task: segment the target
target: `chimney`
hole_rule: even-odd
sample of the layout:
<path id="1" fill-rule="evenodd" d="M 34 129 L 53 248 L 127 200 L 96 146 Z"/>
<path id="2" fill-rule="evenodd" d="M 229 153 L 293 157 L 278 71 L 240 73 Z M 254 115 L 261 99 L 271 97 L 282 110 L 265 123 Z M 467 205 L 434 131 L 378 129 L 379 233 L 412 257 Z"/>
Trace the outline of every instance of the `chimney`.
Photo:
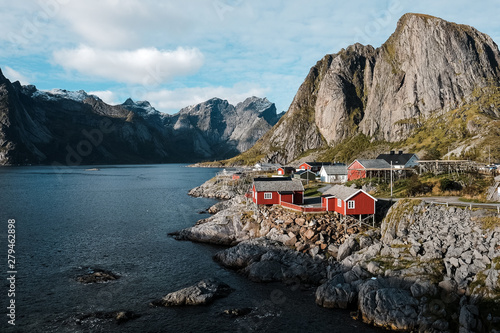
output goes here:
<path id="1" fill-rule="evenodd" d="M 390 153 L 390 155 L 394 155 L 395 153 L 395 151 L 391 150 Z"/>
<path id="2" fill-rule="evenodd" d="M 400 154 L 398 155 L 402 155 L 403 153 L 403 151 L 401 149 L 398 153 Z"/>

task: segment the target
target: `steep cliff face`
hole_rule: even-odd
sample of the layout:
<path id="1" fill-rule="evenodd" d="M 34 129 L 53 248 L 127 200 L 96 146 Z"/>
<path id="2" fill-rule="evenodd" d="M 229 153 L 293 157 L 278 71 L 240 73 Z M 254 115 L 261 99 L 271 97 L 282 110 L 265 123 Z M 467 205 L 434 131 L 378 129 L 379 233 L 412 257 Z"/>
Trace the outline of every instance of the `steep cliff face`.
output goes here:
<path id="1" fill-rule="evenodd" d="M 418 123 L 420 119 L 426 119 L 437 112 L 445 112 L 456 107 L 477 88 L 486 86 L 490 80 L 497 83 L 500 76 L 500 55 L 497 46 L 490 37 L 469 26 L 452 23 L 431 16 L 411 14 L 406 14 L 399 21 L 396 31 L 380 49 L 373 72 L 372 89 L 367 102 L 365 116 L 360 126 L 364 134 L 389 141 L 397 141 L 405 138 Z"/>
<path id="2" fill-rule="evenodd" d="M 355 44 L 335 54 L 326 56 L 314 66 L 299 89 L 289 110 L 278 125 L 239 160 L 249 160 L 260 158 L 264 160 L 285 163 L 293 160 L 308 150 L 332 147 L 359 134 L 364 134 L 372 140 L 382 140 L 390 142 L 398 142 L 407 138 L 428 119 L 458 107 L 477 89 L 489 86 L 498 86 L 500 78 L 500 54 L 497 46 L 490 37 L 469 26 L 456 24 L 434 17 L 418 14 L 405 14 L 398 22 L 396 30 L 382 46 L 377 48 Z"/>
<path id="3" fill-rule="evenodd" d="M 234 107 L 224 100 L 213 99 L 195 106 L 184 109 L 174 115 L 163 114 L 156 110 L 146 101 L 136 102 L 129 99 L 121 105 L 112 106 L 105 103 L 96 96 L 88 95 L 84 91 L 72 92 L 63 90 L 39 91 L 33 86 L 21 86 L 18 82 L 12 83 L 0 73 L 0 165 L 33 164 L 55 164 L 69 165 L 90 164 L 192 162 L 209 159 L 227 158 L 238 154 L 251 146 L 278 121 L 274 104 L 265 99 L 252 97 Z"/>

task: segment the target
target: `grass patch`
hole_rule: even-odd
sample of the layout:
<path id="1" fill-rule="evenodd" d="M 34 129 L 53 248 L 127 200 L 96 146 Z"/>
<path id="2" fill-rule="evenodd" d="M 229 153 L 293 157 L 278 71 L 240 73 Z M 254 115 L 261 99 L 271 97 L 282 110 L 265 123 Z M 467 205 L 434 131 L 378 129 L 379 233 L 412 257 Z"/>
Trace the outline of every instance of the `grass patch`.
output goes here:
<path id="1" fill-rule="evenodd" d="M 480 218 L 479 221 L 481 225 L 482 229 L 487 230 L 492 230 L 496 228 L 496 227 L 500 227 L 500 217 L 494 216 L 486 216 Z M 500 259 L 499 262 L 498 266 L 500 266 Z M 500 269 L 500 267 L 499 267 L 495 269 Z"/>
<path id="2" fill-rule="evenodd" d="M 316 183 L 311 183 L 309 184 L 304 186 L 305 191 L 304 192 L 304 196 L 307 197 L 318 197 L 322 195 L 322 193 L 318 190 L 325 185 Z"/>

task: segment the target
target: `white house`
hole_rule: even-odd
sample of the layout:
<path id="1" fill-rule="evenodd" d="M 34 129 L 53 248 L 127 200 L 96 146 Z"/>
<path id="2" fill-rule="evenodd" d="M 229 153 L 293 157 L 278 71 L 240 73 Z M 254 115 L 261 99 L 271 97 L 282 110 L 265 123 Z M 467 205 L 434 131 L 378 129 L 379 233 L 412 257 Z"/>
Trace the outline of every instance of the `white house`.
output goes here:
<path id="1" fill-rule="evenodd" d="M 320 170 L 319 174 L 322 182 L 329 183 L 345 183 L 347 180 L 347 166 L 343 164 L 338 164 L 334 165 L 324 165 Z"/>

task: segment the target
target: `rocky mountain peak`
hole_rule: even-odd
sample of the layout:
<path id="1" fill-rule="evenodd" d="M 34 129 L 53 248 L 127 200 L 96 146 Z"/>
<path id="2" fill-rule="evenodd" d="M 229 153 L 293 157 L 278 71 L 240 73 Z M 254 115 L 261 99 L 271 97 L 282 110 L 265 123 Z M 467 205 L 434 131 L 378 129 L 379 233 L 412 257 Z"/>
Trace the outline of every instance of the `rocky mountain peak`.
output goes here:
<path id="1" fill-rule="evenodd" d="M 219 98 L 214 98 L 194 106 L 183 109 L 175 115 L 163 114 L 158 111 L 147 101 L 134 101 L 130 98 L 120 105 L 109 105 L 98 98 L 83 91 L 69 91 L 61 89 L 46 91 L 37 90 L 35 86 L 22 86 L 18 83 L 12 83 L 0 73 L 0 165 L 9 164 L 49 164 L 55 162 L 65 165 L 121 163 L 141 163 L 194 162 L 207 159 L 211 160 L 231 157 L 252 146 L 275 122 L 270 123 L 261 117 L 262 108 L 255 110 L 249 109 L 244 112 L 245 117 L 239 116 L 234 106 Z M 274 103 L 268 108 L 273 111 L 276 118 Z M 85 152 L 80 148 L 85 145 Z"/>
<path id="2" fill-rule="evenodd" d="M 447 112 L 457 107 L 478 88 L 500 84 L 500 55 L 498 47 L 490 37 L 469 26 L 452 23 L 430 15 L 408 13 L 401 17 L 394 32 L 383 45 L 377 48 L 356 43 L 334 54 L 326 55 L 312 68 L 297 93 L 288 111 L 277 125 L 252 149 L 245 155 L 244 160 L 251 160 L 250 156 L 263 156 L 266 161 L 285 163 L 312 149 L 333 147 L 360 134 L 367 136 L 370 140 L 397 142 L 407 138 L 427 119 Z"/>

